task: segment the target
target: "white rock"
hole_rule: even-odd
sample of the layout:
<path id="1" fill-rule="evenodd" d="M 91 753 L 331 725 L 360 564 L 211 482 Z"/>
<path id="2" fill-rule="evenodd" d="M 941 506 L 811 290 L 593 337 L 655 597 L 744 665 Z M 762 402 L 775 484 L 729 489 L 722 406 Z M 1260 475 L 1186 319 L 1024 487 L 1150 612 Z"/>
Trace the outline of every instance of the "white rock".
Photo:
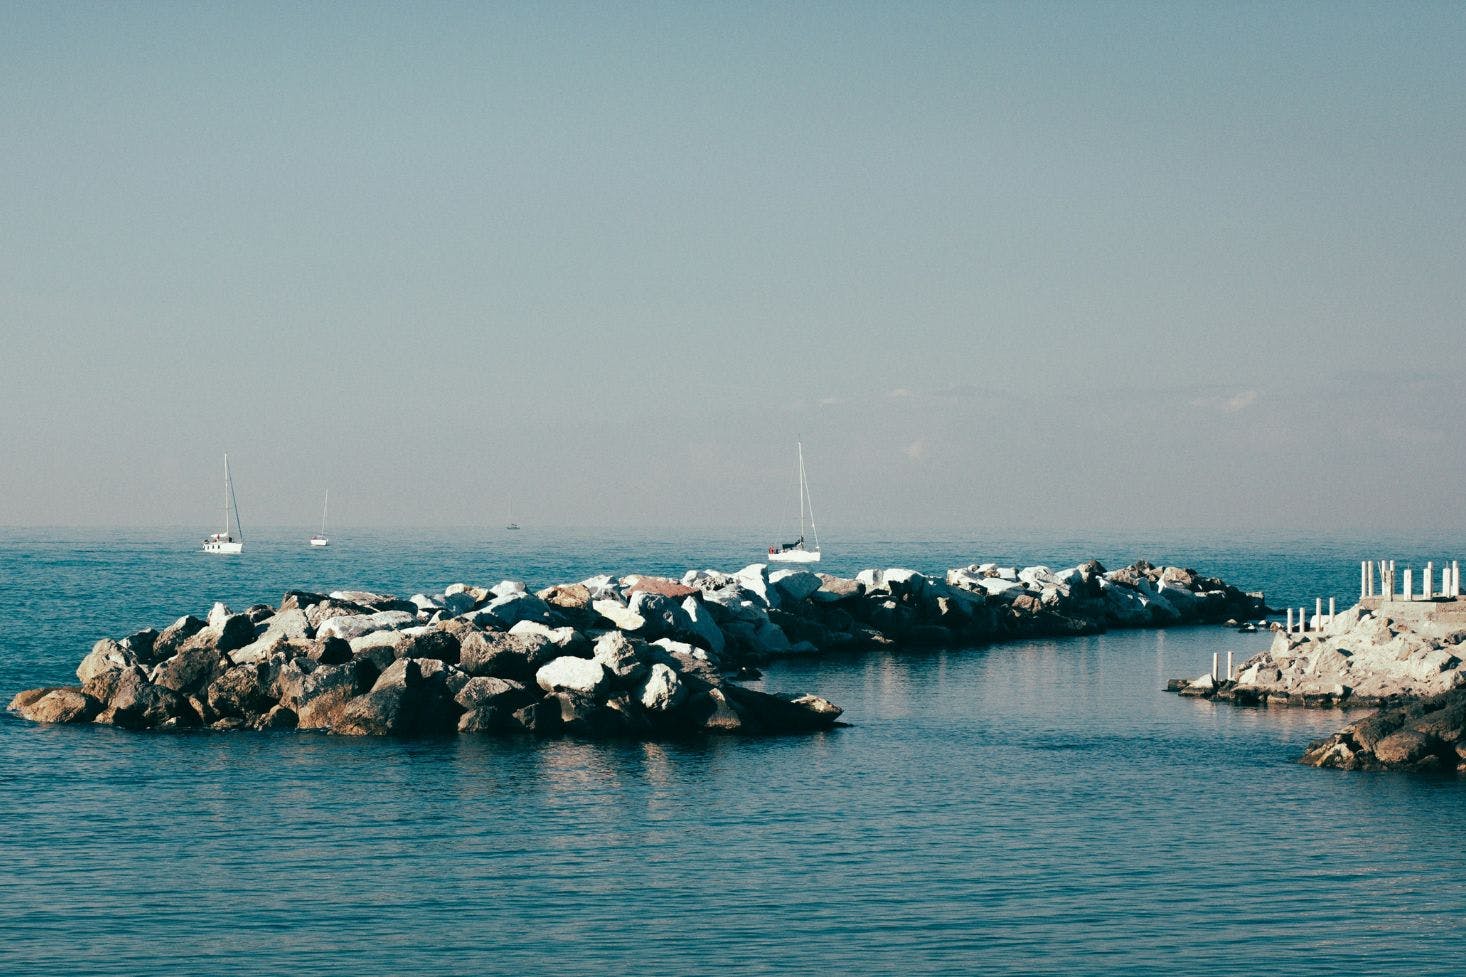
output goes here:
<path id="1" fill-rule="evenodd" d="M 601 662 L 595 660 L 564 656 L 553 660 L 539 669 L 536 674 L 536 684 L 547 692 L 570 691 L 594 696 L 603 691 L 609 680 L 609 674 Z"/>
<path id="2" fill-rule="evenodd" d="M 726 646 L 726 640 L 722 631 L 712 619 L 711 612 L 694 597 L 690 596 L 683 600 L 681 607 L 689 622 L 687 630 L 703 639 L 710 651 L 715 655 L 722 655 Z"/>
<path id="3" fill-rule="evenodd" d="M 367 615 L 347 615 L 335 617 L 325 622 L 317 632 L 317 638 L 339 637 L 349 640 L 377 631 L 386 630 L 400 630 L 414 626 L 418 623 L 415 615 L 404 611 L 385 611 Z"/>
<path id="4" fill-rule="evenodd" d="M 208 614 L 206 620 L 208 626 L 213 628 L 222 629 L 226 619 L 232 615 L 230 608 L 223 602 L 215 602 Z"/>
<path id="5" fill-rule="evenodd" d="M 735 577 L 738 586 L 752 594 L 766 607 L 779 607 L 777 593 L 769 590 L 767 566 L 763 564 L 751 564 L 738 571 Z"/>
<path id="6" fill-rule="evenodd" d="M 505 580 L 490 589 L 490 593 L 499 598 L 503 598 L 515 594 L 521 594 L 526 593 L 526 586 L 522 581 Z"/>
<path id="7" fill-rule="evenodd" d="M 685 687 L 676 672 L 666 664 L 658 662 L 651 665 L 648 675 L 636 690 L 637 697 L 645 709 L 654 712 L 664 712 L 675 708 L 685 698 Z"/>
<path id="8" fill-rule="evenodd" d="M 597 599 L 592 602 L 592 607 L 595 612 L 610 622 L 618 629 L 631 632 L 641 630 L 646 624 L 645 619 L 615 599 Z"/>

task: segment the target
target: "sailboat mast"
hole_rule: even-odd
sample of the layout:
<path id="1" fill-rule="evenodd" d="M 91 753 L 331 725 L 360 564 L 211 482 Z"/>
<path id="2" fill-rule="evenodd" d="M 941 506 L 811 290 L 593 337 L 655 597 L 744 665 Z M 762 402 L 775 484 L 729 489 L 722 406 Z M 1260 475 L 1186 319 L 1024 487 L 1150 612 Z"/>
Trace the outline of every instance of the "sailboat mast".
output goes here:
<path id="1" fill-rule="evenodd" d="M 230 533 L 230 493 L 228 456 L 226 451 L 224 458 L 224 480 L 223 489 L 224 493 L 223 504 L 226 523 L 224 531 L 224 535 L 228 537 Z"/>
<path id="2" fill-rule="evenodd" d="M 807 474 L 802 453 L 802 441 L 799 448 L 800 479 L 802 496 L 801 511 L 807 507 L 811 532 L 814 544 L 813 549 L 818 553 L 819 547 L 818 534 L 813 511 L 812 500 L 808 485 Z"/>
<path id="3" fill-rule="evenodd" d="M 797 443 L 798 455 L 798 484 L 799 500 L 800 538 L 805 535 L 805 474 L 802 450 L 802 440 Z"/>
<path id="4" fill-rule="evenodd" d="M 326 532 L 327 519 L 329 496 L 329 492 L 327 489 L 323 503 L 323 517 L 321 535 L 324 536 Z"/>
<path id="5" fill-rule="evenodd" d="M 242 544 L 243 538 L 242 525 L 239 518 L 237 503 L 237 499 L 232 484 L 232 480 L 227 473 L 227 454 L 226 457 L 226 484 L 229 500 L 232 505 L 234 526 L 239 532 L 239 540 Z"/>

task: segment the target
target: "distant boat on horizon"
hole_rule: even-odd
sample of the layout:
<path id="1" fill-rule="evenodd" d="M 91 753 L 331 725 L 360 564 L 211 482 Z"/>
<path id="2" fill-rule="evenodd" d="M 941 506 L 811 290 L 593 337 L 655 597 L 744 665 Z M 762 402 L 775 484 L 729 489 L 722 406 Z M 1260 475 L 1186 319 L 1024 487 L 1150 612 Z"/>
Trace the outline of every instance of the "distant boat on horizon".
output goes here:
<path id="1" fill-rule="evenodd" d="M 506 502 L 506 521 L 505 530 L 519 530 L 520 526 L 514 521 L 512 514 L 512 498 Z"/>
<path id="2" fill-rule="evenodd" d="M 797 540 L 773 545 L 768 548 L 768 558 L 770 562 L 815 563 L 820 561 L 821 555 L 802 450 L 802 440 L 797 445 L 800 518 L 800 533 Z M 806 513 L 808 518 L 809 535 L 813 538 L 813 549 L 808 546 L 806 535 Z"/>
<path id="3" fill-rule="evenodd" d="M 223 533 L 214 533 L 204 539 L 203 552 L 223 554 L 241 554 L 244 543 L 242 529 L 239 521 L 237 503 L 230 473 L 227 451 L 224 456 L 224 509 L 226 524 Z M 238 530 L 238 538 L 235 537 L 233 530 Z M 233 517 L 231 526 L 231 512 Z"/>
<path id="4" fill-rule="evenodd" d="M 323 502 L 323 514 L 321 532 L 310 537 L 309 544 L 314 547 L 324 547 L 329 545 L 329 539 L 326 535 L 327 518 L 329 497 L 328 489 L 325 494 L 325 498 Z"/>

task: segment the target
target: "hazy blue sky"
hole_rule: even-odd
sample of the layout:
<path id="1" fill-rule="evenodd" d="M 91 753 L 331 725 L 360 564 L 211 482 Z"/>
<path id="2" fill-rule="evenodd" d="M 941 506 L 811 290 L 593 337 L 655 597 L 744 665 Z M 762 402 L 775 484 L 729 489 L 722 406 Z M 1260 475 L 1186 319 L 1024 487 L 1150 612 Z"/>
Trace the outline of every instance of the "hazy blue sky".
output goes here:
<path id="1" fill-rule="evenodd" d="M 222 451 L 230 451 L 246 524 L 311 524 L 328 486 L 339 526 L 498 525 L 510 494 L 522 524 L 782 527 L 793 500 L 794 438 L 803 435 L 824 535 L 844 529 L 1466 526 L 1466 392 L 1466 4 L 249 4 L 10 3 L 0 14 L 0 524 L 215 524 Z"/>

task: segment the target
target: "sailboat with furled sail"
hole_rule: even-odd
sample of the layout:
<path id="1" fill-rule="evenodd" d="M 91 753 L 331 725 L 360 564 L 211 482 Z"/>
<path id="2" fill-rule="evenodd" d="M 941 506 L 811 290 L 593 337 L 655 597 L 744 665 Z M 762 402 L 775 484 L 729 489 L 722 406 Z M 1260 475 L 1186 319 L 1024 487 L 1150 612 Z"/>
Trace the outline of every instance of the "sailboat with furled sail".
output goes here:
<path id="1" fill-rule="evenodd" d="M 798 538 L 794 541 L 777 544 L 768 548 L 768 558 L 769 562 L 810 563 L 820 562 L 821 554 L 802 450 L 802 440 L 798 443 L 798 470 L 800 521 Z M 806 516 L 808 528 L 806 533 Z"/>
<path id="2" fill-rule="evenodd" d="M 239 520 L 237 503 L 230 473 L 227 452 L 224 457 L 224 511 L 226 522 L 223 532 L 209 535 L 203 542 L 203 551 L 208 553 L 229 554 L 241 554 L 244 543 L 242 529 Z"/>
<path id="3" fill-rule="evenodd" d="M 329 545 L 329 539 L 326 535 L 326 529 L 329 495 L 328 490 L 323 501 L 323 515 L 321 531 L 310 538 L 309 542 L 312 547 L 324 547 Z"/>

